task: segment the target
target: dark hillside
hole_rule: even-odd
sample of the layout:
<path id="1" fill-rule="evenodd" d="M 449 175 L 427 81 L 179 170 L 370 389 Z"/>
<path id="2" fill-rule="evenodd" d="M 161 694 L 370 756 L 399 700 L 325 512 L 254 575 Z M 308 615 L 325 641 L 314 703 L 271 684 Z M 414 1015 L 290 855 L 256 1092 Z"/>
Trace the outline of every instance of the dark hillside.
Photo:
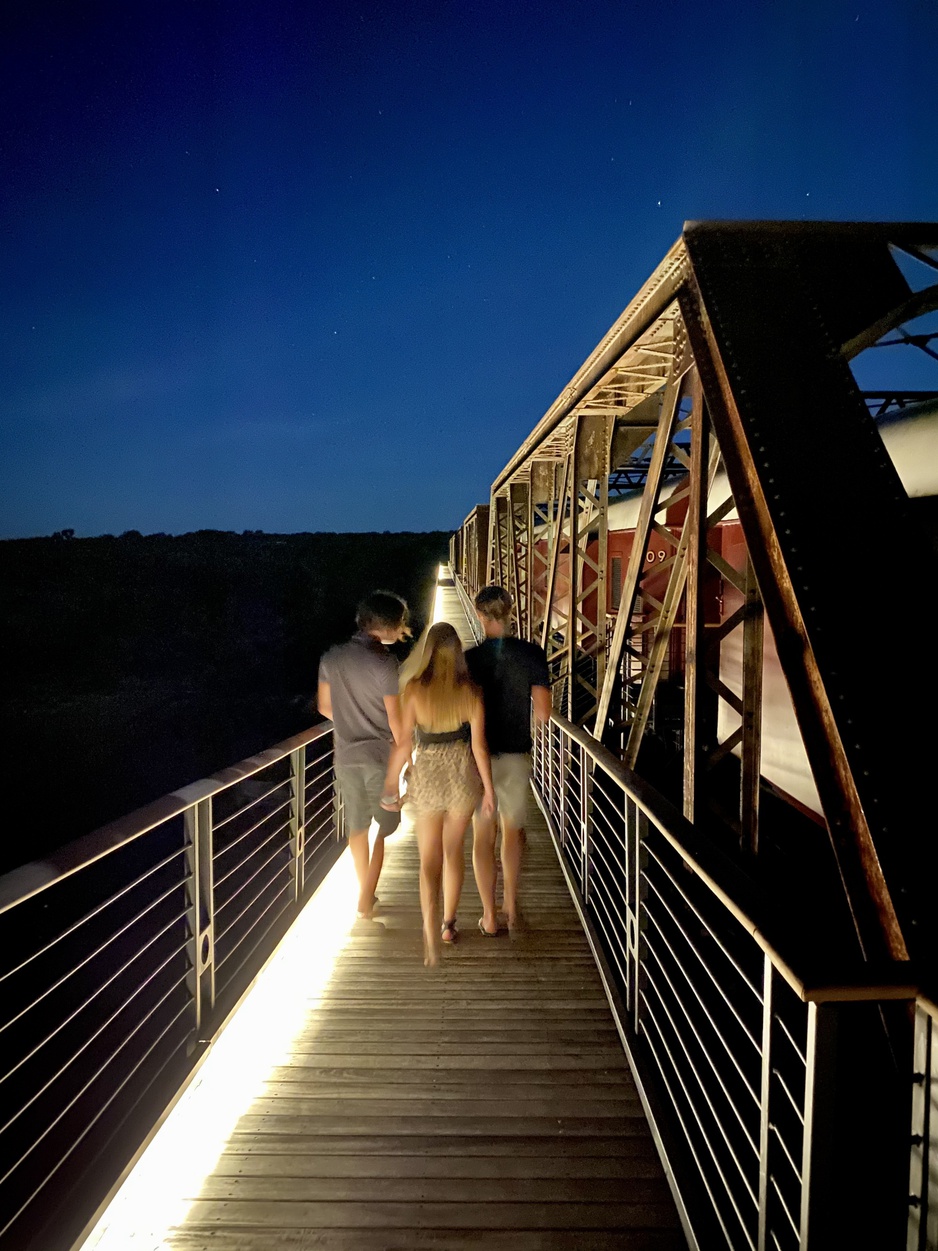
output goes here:
<path id="1" fill-rule="evenodd" d="M 274 535 L 202 531 L 180 536 L 126 534 L 119 538 L 48 538 L 0 542 L 0 587 L 5 671 L 2 711 L 5 834 L 0 850 L 0 871 L 22 863 L 142 804 L 289 736 L 317 719 L 312 706 L 318 658 L 328 646 L 352 633 L 357 599 L 376 587 L 394 590 L 408 599 L 417 628 L 424 623 L 439 561 L 446 558 L 447 533 L 308 534 Z"/>

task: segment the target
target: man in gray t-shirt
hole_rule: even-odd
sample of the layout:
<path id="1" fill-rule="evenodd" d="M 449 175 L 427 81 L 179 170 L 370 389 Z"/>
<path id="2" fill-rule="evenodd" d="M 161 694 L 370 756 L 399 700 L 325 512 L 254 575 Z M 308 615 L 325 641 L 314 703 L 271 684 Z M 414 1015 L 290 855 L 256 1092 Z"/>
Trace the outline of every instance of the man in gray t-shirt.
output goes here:
<path id="1" fill-rule="evenodd" d="M 349 642 L 330 649 L 320 660 L 317 703 L 320 712 L 333 720 L 336 783 L 344 804 L 349 845 L 361 889 L 357 915 L 371 917 L 384 854 L 384 837 L 398 828 L 400 812 L 389 812 L 380 806 L 391 748 L 400 733 L 398 661 L 386 648 L 406 635 L 407 602 L 392 593 L 378 591 L 368 596 L 357 608 L 358 631 Z M 369 848 L 369 830 L 373 817 L 379 824 L 373 852 Z"/>

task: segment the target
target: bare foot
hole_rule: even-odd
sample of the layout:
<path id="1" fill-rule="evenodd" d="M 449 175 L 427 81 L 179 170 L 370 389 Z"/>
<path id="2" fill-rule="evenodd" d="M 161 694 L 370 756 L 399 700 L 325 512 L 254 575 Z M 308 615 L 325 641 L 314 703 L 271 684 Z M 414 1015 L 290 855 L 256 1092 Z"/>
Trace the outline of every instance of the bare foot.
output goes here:
<path id="1" fill-rule="evenodd" d="M 379 902 L 377 896 L 372 895 L 369 902 L 362 897 L 359 898 L 357 909 L 357 915 L 358 919 L 372 919 L 374 913 L 375 907 Z"/>
<path id="2" fill-rule="evenodd" d="M 438 965 L 440 957 L 440 939 L 434 934 L 429 937 L 425 931 L 423 939 L 424 955 L 424 967 L 434 967 Z"/>

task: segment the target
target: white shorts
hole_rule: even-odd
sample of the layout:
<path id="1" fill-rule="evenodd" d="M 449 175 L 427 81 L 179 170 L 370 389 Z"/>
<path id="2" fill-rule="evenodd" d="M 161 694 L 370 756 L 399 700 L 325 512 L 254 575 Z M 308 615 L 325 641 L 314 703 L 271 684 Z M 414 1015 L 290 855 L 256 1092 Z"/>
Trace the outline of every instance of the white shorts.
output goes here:
<path id="1" fill-rule="evenodd" d="M 509 825 L 520 828 L 525 826 L 527 814 L 532 766 L 531 755 L 523 753 L 504 753 L 491 756 L 492 779 L 497 803 L 497 812 Z"/>

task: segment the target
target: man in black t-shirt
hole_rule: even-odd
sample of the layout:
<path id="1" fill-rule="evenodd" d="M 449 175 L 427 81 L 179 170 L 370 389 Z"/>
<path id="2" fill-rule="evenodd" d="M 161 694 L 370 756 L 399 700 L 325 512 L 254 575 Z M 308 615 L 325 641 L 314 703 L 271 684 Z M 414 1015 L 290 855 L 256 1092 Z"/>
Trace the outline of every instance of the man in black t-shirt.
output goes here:
<path id="1" fill-rule="evenodd" d="M 495 848 L 499 823 L 502 835 L 503 905 L 510 930 L 516 927 L 520 918 L 517 895 L 524 843 L 524 829 L 531 777 L 531 713 L 542 722 L 548 721 L 551 713 L 550 681 L 545 652 L 537 645 L 508 635 L 513 598 L 502 587 L 488 586 L 477 594 L 474 605 L 486 637 L 483 642 L 465 653 L 470 674 L 482 691 L 485 713 L 485 733 L 491 757 L 493 782 L 497 801 L 496 815 L 488 819 L 477 812 L 474 818 L 473 867 L 484 911 L 478 927 L 485 936 L 496 936 L 498 928 L 495 898 L 497 874 Z"/>

